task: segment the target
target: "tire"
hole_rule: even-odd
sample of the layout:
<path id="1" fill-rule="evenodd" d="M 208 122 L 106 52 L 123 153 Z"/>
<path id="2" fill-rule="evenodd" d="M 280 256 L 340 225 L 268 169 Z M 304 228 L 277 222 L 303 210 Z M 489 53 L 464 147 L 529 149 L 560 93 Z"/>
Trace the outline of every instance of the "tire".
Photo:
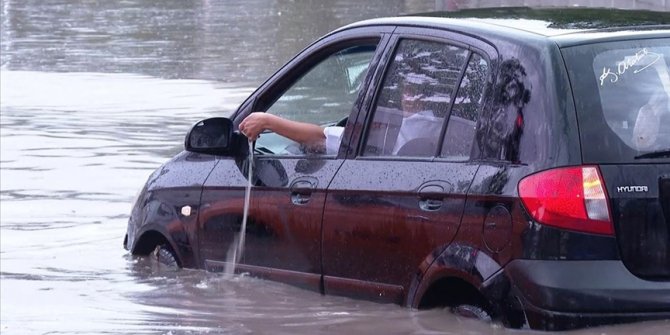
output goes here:
<path id="1" fill-rule="evenodd" d="M 175 269 L 179 268 L 179 264 L 175 253 L 172 249 L 168 244 L 162 244 L 157 246 L 153 253 L 158 263 L 169 268 L 173 268 Z"/>
<path id="2" fill-rule="evenodd" d="M 492 320 L 491 314 L 481 307 L 476 305 L 465 304 L 461 304 L 451 308 L 452 313 L 456 314 L 456 315 L 468 318 L 476 319 L 487 322 L 491 322 Z"/>

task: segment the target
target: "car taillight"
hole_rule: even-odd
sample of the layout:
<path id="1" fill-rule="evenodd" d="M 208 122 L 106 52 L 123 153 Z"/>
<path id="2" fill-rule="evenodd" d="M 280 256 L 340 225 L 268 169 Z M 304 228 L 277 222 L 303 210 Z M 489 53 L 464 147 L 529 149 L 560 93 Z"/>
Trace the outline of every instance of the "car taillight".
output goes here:
<path id="1" fill-rule="evenodd" d="M 614 234 L 608 203 L 608 197 L 605 191 L 604 183 L 596 166 L 579 166 L 547 170 L 526 177 L 519 182 L 519 195 L 523 204 L 533 219 L 542 224 L 560 228 L 590 233 L 610 235 Z"/>

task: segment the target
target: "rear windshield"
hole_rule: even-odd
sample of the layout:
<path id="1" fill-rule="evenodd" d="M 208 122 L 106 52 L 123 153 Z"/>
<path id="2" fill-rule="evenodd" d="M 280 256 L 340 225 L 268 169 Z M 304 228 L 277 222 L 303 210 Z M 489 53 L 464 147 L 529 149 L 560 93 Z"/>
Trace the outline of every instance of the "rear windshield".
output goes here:
<path id="1" fill-rule="evenodd" d="M 587 163 L 608 163 L 637 162 L 654 156 L 653 160 L 670 161 L 667 155 L 643 155 L 653 152 L 670 150 L 670 75 L 668 66 L 670 65 L 670 39 L 644 39 L 627 41 L 602 43 L 566 48 L 563 52 L 571 81 L 577 109 L 583 159 Z"/>

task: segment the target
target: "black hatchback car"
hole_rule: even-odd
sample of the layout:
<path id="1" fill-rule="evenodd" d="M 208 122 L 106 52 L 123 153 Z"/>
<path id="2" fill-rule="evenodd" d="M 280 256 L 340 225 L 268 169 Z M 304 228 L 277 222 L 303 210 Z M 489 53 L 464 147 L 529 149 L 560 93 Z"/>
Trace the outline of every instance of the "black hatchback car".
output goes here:
<path id="1" fill-rule="evenodd" d="M 185 150 L 153 173 L 139 195 L 129 220 L 124 246 L 134 254 L 154 253 L 165 263 L 220 272 L 238 258 L 236 270 L 322 292 L 422 308 L 446 306 L 462 314 L 501 321 L 509 326 L 542 329 L 562 329 L 670 317 L 670 15 L 666 13 L 591 9 L 545 9 L 511 8 L 438 13 L 363 21 L 336 30 L 306 48 L 257 89 L 230 118 L 212 118 L 197 123 L 186 137 Z M 268 131 L 255 140 L 251 158 L 246 138 L 237 132 L 240 122 L 252 112 L 266 112 L 286 119 L 323 125 L 326 142 L 335 136 L 335 148 L 307 146 Z M 230 257 L 241 230 L 245 241 L 241 256 Z M 245 188 L 250 184 L 248 220 L 244 220 Z"/>

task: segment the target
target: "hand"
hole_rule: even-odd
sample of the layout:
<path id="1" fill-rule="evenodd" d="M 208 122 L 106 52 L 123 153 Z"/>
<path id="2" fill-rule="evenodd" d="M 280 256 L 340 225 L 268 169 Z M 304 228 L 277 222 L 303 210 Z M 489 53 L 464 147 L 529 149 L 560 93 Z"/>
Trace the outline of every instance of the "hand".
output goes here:
<path id="1" fill-rule="evenodd" d="M 240 123 L 239 128 L 241 132 L 251 140 L 256 140 L 263 131 L 267 129 L 268 125 L 267 114 L 263 112 L 254 112 L 249 115 Z"/>

